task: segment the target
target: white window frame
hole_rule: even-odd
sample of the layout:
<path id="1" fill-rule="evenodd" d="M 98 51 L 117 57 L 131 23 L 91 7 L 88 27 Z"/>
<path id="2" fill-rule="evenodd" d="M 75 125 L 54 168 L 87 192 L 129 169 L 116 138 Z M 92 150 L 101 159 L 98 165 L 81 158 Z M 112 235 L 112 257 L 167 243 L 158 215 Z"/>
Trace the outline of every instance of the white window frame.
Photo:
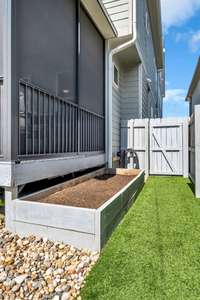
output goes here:
<path id="1" fill-rule="evenodd" d="M 115 64 L 113 64 L 113 84 L 115 88 L 119 89 L 119 84 L 120 78 L 119 67 Z M 115 82 L 115 68 L 117 70 L 118 78 L 118 83 Z"/>

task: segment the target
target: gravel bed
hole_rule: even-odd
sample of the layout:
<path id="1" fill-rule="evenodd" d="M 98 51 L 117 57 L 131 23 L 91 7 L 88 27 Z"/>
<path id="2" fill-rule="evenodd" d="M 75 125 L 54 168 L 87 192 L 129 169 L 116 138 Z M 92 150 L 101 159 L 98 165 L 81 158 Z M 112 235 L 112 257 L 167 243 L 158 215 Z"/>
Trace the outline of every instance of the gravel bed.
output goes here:
<path id="1" fill-rule="evenodd" d="M 77 249 L 71 246 L 58 243 L 54 243 L 46 239 L 40 239 L 33 236 L 23 239 L 16 235 L 10 233 L 4 229 L 4 221 L 0 216 L 0 299 L 11 300 L 22 300 L 31 299 L 35 300 L 39 299 L 68 300 L 76 299 L 81 300 L 80 294 L 80 290 L 84 285 L 84 280 L 94 264 L 98 261 L 99 255 L 97 252 L 93 253 L 87 250 L 83 250 Z"/>

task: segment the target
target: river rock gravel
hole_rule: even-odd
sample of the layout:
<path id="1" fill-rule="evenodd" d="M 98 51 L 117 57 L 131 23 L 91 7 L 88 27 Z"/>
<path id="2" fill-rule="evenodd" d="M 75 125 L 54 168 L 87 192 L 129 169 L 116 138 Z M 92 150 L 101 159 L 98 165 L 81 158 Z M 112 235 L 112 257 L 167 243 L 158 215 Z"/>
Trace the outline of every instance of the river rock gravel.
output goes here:
<path id="1" fill-rule="evenodd" d="M 84 285 L 85 279 L 88 274 L 99 258 L 98 252 L 93 253 L 87 250 L 79 249 L 72 246 L 52 242 L 46 239 L 37 238 L 33 236 L 26 238 L 22 238 L 5 230 L 4 225 L 4 220 L 0 217 L 0 300 L 33 300 L 42 299 L 46 300 L 50 299 L 57 300 L 72 300 L 74 299 L 81 300 L 80 294 L 80 290 Z"/>

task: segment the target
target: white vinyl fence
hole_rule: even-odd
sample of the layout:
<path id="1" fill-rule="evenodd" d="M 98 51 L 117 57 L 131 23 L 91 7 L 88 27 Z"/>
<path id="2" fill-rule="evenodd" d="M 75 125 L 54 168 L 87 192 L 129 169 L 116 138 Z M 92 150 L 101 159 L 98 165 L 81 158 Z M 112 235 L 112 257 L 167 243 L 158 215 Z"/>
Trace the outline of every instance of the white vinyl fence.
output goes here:
<path id="1" fill-rule="evenodd" d="M 129 167 L 134 167 L 144 169 L 147 177 L 149 175 L 181 175 L 188 178 L 188 118 L 170 118 L 168 119 L 141 119 L 125 121 L 122 121 L 121 128 L 121 150 L 132 149 L 135 155 L 133 161 L 130 161 Z"/>
<path id="2" fill-rule="evenodd" d="M 197 198 L 200 198 L 200 105 L 196 105 L 194 109 L 194 113 L 190 119 L 189 124 L 189 175 L 195 186 L 195 193 Z"/>
<path id="3" fill-rule="evenodd" d="M 137 160 L 131 161 L 128 167 L 133 168 L 137 168 L 144 169 L 145 171 L 146 177 L 148 177 L 149 173 L 149 155 L 148 151 L 149 147 L 149 120 L 147 119 L 137 119 L 135 120 L 122 121 L 121 124 L 121 148 L 122 150 L 133 149 L 136 154 L 137 158 Z"/>

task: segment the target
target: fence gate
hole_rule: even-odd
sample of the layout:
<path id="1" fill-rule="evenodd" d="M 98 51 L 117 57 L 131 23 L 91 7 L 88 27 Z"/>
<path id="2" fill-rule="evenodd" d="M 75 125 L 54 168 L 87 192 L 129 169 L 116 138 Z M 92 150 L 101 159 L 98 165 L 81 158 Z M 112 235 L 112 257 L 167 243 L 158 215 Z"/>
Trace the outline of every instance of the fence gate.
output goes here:
<path id="1" fill-rule="evenodd" d="M 121 133 L 122 149 L 132 149 L 136 155 L 136 159 L 133 166 L 130 161 L 129 167 L 138 167 L 146 170 L 146 175 L 182 175 L 186 177 L 188 176 L 188 118 L 179 118 L 173 119 L 169 119 L 151 119 L 123 121 Z"/>

